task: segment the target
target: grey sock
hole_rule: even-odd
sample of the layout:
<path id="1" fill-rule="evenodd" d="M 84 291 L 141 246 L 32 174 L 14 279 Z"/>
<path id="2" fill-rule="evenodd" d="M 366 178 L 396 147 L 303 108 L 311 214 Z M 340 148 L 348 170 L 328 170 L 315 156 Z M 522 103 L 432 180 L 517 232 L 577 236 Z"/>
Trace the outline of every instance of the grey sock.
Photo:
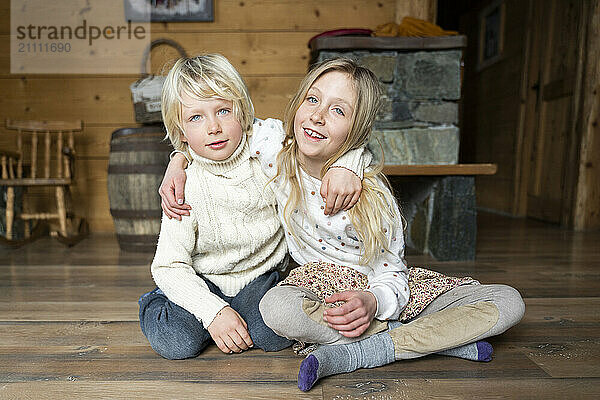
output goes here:
<path id="1" fill-rule="evenodd" d="M 372 368 L 388 364 L 396 360 L 394 344 L 388 332 L 403 325 L 397 321 L 389 321 L 388 330 L 359 341 L 348 344 L 338 345 L 324 345 L 320 346 L 306 357 L 301 364 L 298 376 L 298 387 L 304 391 L 309 391 L 319 379 L 331 375 L 350 372 L 360 368 Z M 438 354 L 457 357 L 477 361 L 490 361 L 493 350 L 492 346 L 486 341 L 479 341 L 454 348 L 435 353 Z M 426 354 L 408 352 L 405 356 L 398 357 L 399 359 L 420 357 Z"/>
<path id="2" fill-rule="evenodd" d="M 491 357 L 493 350 L 492 345 L 485 341 L 479 341 L 472 343 L 468 344 L 436 353 L 437 354 L 451 356 L 476 361 L 481 361 L 486 362 L 491 361 Z"/>
<path id="3" fill-rule="evenodd" d="M 400 321 L 396 320 L 390 320 L 392 321 L 388 321 L 388 331 L 390 331 L 399 327 L 403 325 Z"/>
<path id="4" fill-rule="evenodd" d="M 298 387 L 304 391 L 309 391 L 319 378 L 341 373 L 351 372 L 360 368 L 372 368 L 388 364 L 395 361 L 394 354 L 394 346 L 391 338 L 385 331 L 357 342 L 340 345 L 324 345 L 319 347 L 308 356 L 301 364 L 298 376 Z"/>

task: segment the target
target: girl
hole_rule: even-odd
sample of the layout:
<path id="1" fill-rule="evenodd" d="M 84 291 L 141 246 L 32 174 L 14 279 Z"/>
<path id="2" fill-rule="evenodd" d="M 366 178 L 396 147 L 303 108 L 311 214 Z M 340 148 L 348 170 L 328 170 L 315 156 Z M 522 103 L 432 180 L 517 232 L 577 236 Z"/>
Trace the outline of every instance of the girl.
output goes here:
<path id="1" fill-rule="evenodd" d="M 342 154 L 361 147 L 368 141 L 380 94 L 377 80 L 372 73 L 348 60 L 325 61 L 310 71 L 287 109 L 284 128 L 279 121 L 268 120 L 255 127 L 251 153 L 258 157 L 264 170 L 271 176 L 278 204 L 278 212 L 286 233 L 290 254 L 300 264 L 281 285 L 269 290 L 261 300 L 260 309 L 266 324 L 280 335 L 308 342 L 327 344 L 316 349 L 302 362 L 298 377 L 298 388 L 308 391 L 320 377 L 364 367 L 374 367 L 397 360 L 417 357 L 436 352 L 486 362 L 491 356 L 492 347 L 481 339 L 501 333 L 518 322 L 524 313 L 524 303 L 516 290 L 504 285 L 481 285 L 469 278 L 451 278 L 415 267 L 408 274 L 403 257 L 404 249 L 399 211 L 383 176 L 376 170 L 368 170 L 363 181 L 363 192 L 355 208 L 330 218 L 319 212 L 324 206 L 315 193 L 323 172 Z M 387 327 L 379 321 L 390 320 Z"/>

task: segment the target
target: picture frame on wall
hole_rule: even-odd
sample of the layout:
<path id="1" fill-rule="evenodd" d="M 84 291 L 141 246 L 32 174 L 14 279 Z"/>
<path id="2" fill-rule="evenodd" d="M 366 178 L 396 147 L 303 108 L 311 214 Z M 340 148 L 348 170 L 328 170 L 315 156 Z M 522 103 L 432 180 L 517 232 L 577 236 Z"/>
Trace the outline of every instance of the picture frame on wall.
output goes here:
<path id="1" fill-rule="evenodd" d="M 214 9 L 213 0 L 124 0 L 126 19 L 135 22 L 142 22 L 150 20 L 152 22 L 214 22 Z M 148 19 L 148 12 L 150 15 Z"/>
<path id="2" fill-rule="evenodd" d="M 478 17 L 479 29 L 478 71 L 503 59 L 505 18 L 505 4 L 503 0 L 497 0 L 481 11 Z"/>

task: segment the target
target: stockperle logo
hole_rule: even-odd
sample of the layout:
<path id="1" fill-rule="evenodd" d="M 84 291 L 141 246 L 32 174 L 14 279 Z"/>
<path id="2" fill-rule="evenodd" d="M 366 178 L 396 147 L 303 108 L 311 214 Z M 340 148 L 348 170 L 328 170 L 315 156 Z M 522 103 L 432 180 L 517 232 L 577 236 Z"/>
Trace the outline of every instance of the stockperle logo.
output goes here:
<path id="1" fill-rule="evenodd" d="M 138 14 L 148 18 L 136 18 L 135 22 L 126 19 L 124 0 L 69 0 L 57 2 L 45 0 L 11 0 L 11 73 L 71 74 L 136 74 L 140 72 L 140 65 L 143 53 L 150 42 L 150 1 L 147 9 L 137 10 Z"/>

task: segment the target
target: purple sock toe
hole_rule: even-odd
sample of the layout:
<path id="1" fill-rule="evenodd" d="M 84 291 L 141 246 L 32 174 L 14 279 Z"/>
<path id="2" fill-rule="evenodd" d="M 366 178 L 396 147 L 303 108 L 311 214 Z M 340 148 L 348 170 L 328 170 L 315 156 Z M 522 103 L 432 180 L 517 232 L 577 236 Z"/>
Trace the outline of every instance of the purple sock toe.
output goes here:
<path id="1" fill-rule="evenodd" d="M 298 388 L 303 391 L 306 392 L 310 390 L 319 377 L 317 375 L 319 364 L 317 359 L 314 355 L 310 355 L 302 361 L 299 371 L 298 376 Z"/>
<path id="2" fill-rule="evenodd" d="M 478 357 L 478 361 L 488 362 L 492 360 L 493 347 L 492 346 L 489 342 L 485 341 L 479 341 L 475 344 L 477 345 Z"/>

